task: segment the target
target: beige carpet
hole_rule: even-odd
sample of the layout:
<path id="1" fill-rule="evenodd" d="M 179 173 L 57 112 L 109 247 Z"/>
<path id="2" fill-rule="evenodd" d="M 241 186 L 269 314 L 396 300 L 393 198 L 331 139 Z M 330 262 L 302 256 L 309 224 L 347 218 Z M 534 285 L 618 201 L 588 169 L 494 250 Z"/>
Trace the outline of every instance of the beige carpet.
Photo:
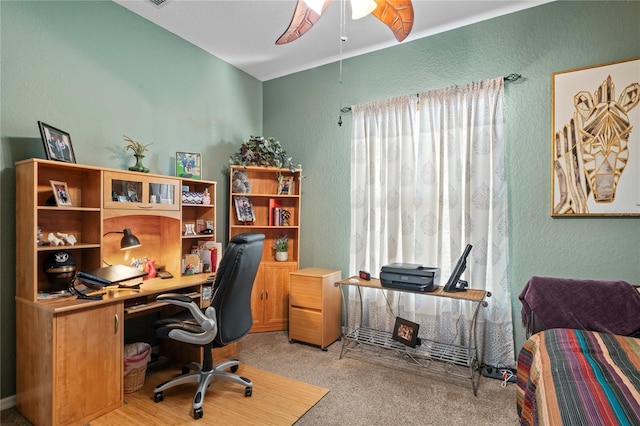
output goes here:
<path id="1" fill-rule="evenodd" d="M 242 363 L 241 371 L 256 383 L 252 398 L 244 398 L 241 387 L 229 386 L 223 406 L 229 409 L 244 406 L 238 404 L 263 402 L 256 408 L 248 408 L 247 411 L 259 410 L 253 424 L 271 424 L 282 419 L 278 408 L 282 402 L 282 396 L 271 396 L 269 388 L 273 382 L 265 382 L 260 379 L 261 372 L 272 372 L 279 381 L 290 383 L 284 376 L 292 378 L 294 383 L 306 383 L 321 387 L 321 391 L 307 407 L 299 409 L 298 420 L 293 416 L 282 420 L 288 424 L 294 423 L 298 426 L 409 426 L 443 426 L 514 426 L 518 424 L 515 384 L 482 377 L 479 384 L 478 395 L 474 396 L 468 379 L 457 379 L 447 375 L 413 367 L 405 367 L 374 358 L 364 357 L 352 352 L 340 359 L 341 342 L 333 343 L 325 353 L 316 347 L 298 343 L 290 344 L 287 332 L 252 333 L 238 342 L 238 357 Z M 133 417 L 138 423 L 112 418 L 109 423 L 92 421 L 90 425 L 169 424 L 228 424 L 232 422 L 217 419 L 229 412 L 216 413 L 217 394 L 208 392 L 205 399 L 204 418 L 194 422 L 189 411 L 192 390 L 185 390 L 185 400 L 175 404 L 167 391 L 164 402 L 155 405 L 151 399 L 152 388 L 158 383 L 153 375 L 148 377 L 145 384 L 150 386 L 146 403 L 154 413 L 153 418 L 144 420 Z M 13 408 L 2 411 L 0 422 L 3 426 L 26 426 L 31 425 Z M 287 395 L 285 405 L 294 407 L 303 395 L 296 391 Z M 168 407 L 174 422 L 162 423 L 159 414 Z M 250 424 L 242 412 L 235 424 Z M 272 404 L 273 410 L 264 411 L 264 404 Z M 255 374 L 247 365 L 259 370 Z M 261 391 L 260 386 L 268 387 Z"/>
<path id="2" fill-rule="evenodd" d="M 117 410 L 90 422 L 90 426 L 179 425 L 197 424 L 224 425 L 292 425 L 324 396 L 329 390 L 241 364 L 237 373 L 250 379 L 254 384 L 252 397 L 244 397 L 244 387 L 230 383 L 214 382 L 207 391 L 203 404 L 204 418 L 195 421 L 191 415 L 191 405 L 195 390 L 195 385 L 185 385 L 166 390 L 164 394 L 164 401 L 156 404 L 153 400 L 153 387 L 177 374 L 176 370 L 165 369 L 147 375 L 144 387 L 139 391 L 124 396 L 126 405 Z"/>
<path id="3" fill-rule="evenodd" d="M 431 370 L 398 364 L 374 357 L 366 357 L 351 351 L 340 360 L 341 341 L 335 342 L 325 352 L 315 347 L 298 343 L 289 344 L 287 332 L 253 333 L 238 341 L 238 358 L 252 366 L 308 383 L 330 389 L 329 393 L 296 422 L 296 426 L 412 426 L 512 426 L 517 425 L 515 382 L 503 386 L 500 380 L 481 377 L 477 395 L 473 395 L 469 379 L 458 378 Z"/>

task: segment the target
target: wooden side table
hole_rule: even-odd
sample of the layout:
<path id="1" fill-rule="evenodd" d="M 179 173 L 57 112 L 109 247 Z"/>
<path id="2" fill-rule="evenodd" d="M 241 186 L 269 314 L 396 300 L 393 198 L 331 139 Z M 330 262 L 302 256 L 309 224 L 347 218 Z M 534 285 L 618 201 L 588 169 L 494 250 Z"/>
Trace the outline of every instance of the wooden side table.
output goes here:
<path id="1" fill-rule="evenodd" d="M 319 346 L 326 351 L 328 346 L 340 338 L 342 334 L 341 327 L 341 289 L 334 284 L 341 280 L 341 271 L 321 268 L 307 268 L 290 273 L 289 316 L 289 342 L 299 341 Z"/>

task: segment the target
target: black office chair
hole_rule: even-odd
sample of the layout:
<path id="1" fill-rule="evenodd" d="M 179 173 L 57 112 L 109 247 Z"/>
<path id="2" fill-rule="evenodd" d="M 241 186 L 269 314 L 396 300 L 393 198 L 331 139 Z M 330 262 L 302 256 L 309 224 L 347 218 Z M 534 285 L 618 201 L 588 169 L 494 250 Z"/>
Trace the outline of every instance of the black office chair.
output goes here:
<path id="1" fill-rule="evenodd" d="M 207 387 L 216 378 L 236 383 L 245 386 L 245 397 L 251 396 L 253 383 L 248 379 L 232 373 L 237 372 L 239 361 L 232 360 L 213 365 L 212 349 L 224 346 L 238 340 L 247 334 L 253 323 L 251 311 L 251 296 L 253 284 L 262 255 L 265 235 L 256 233 L 234 235 L 225 251 L 219 265 L 213 288 L 213 297 L 210 305 L 203 312 L 195 301 L 186 296 L 174 293 L 159 295 L 156 300 L 184 307 L 188 310 L 177 317 L 156 321 L 156 337 L 167 338 L 200 346 L 204 349 L 203 363 L 190 363 L 182 369 L 183 374 L 159 385 L 154 389 L 154 401 L 159 402 L 164 399 L 163 390 L 186 383 L 199 383 L 193 402 L 193 418 L 198 419 L 204 416 L 202 406 Z"/>

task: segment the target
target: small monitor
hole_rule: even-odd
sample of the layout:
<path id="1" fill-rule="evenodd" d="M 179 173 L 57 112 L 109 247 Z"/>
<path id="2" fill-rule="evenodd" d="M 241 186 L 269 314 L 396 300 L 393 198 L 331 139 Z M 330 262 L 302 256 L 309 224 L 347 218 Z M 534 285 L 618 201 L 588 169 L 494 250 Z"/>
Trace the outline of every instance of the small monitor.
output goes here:
<path id="1" fill-rule="evenodd" d="M 473 246 L 468 243 L 463 253 L 458 260 L 455 266 L 449 279 L 443 289 L 446 292 L 454 292 L 465 291 L 468 284 L 466 281 L 461 281 L 460 278 L 462 274 L 466 268 L 466 260 Z"/>

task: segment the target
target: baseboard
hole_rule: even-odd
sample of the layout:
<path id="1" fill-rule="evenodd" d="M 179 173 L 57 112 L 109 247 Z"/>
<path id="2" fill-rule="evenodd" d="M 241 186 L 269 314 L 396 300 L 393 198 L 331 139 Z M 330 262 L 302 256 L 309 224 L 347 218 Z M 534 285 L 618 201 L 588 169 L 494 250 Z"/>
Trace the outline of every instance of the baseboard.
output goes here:
<path id="1" fill-rule="evenodd" d="M 0 411 L 10 408 L 11 408 L 16 406 L 16 395 L 14 395 L 1 399 L 0 400 Z"/>

